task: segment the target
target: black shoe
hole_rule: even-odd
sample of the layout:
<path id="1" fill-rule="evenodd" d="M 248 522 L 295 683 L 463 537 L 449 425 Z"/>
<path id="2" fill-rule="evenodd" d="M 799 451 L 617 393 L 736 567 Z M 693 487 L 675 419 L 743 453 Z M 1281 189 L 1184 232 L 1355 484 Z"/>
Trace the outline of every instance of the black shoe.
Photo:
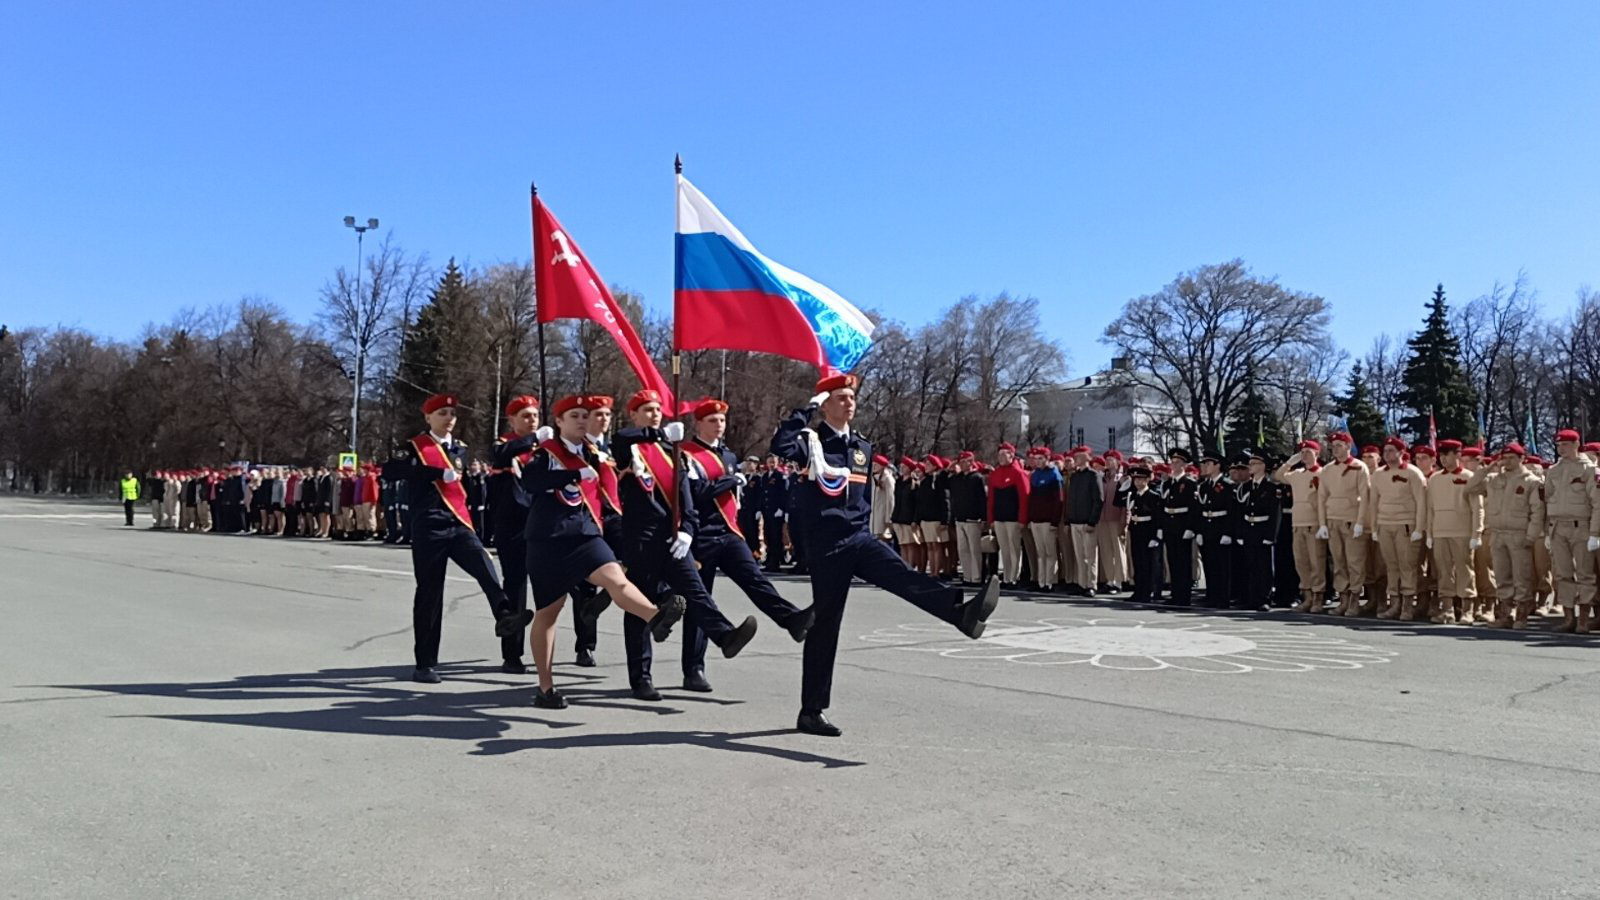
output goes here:
<path id="1" fill-rule="evenodd" d="M 792 616 L 784 626 L 796 643 L 803 642 L 814 622 L 815 613 L 813 607 L 809 607 Z"/>
<path id="2" fill-rule="evenodd" d="M 596 666 L 596 662 L 593 652 L 586 648 L 578 651 L 576 658 L 576 666 L 588 668 Z"/>
<path id="3" fill-rule="evenodd" d="M 495 634 L 500 637 L 507 637 L 517 634 L 528 627 L 532 620 L 534 614 L 530 609 L 514 613 L 510 613 L 496 619 Z"/>
<path id="4" fill-rule="evenodd" d="M 820 736 L 831 737 L 838 737 L 842 735 L 842 730 L 828 720 L 824 713 L 820 711 L 802 711 L 799 715 L 797 722 L 797 730 L 803 733 Z"/>
<path id="5" fill-rule="evenodd" d="M 999 594 L 999 583 L 997 577 L 991 576 L 977 594 L 962 607 L 962 614 L 959 627 L 964 634 L 974 639 L 981 637 L 985 629 L 985 624 L 997 605 Z"/>
<path id="6" fill-rule="evenodd" d="M 548 709 L 564 709 L 568 707 L 567 699 L 554 687 L 548 693 L 536 688 L 534 698 L 534 707 Z"/>
<path id="7" fill-rule="evenodd" d="M 436 673 L 432 667 L 423 667 L 419 666 L 414 669 L 412 676 L 414 682 L 429 684 L 437 684 L 441 682 L 440 676 Z"/>
<path id="8" fill-rule="evenodd" d="M 670 635 L 672 628 L 682 617 L 686 609 L 686 602 L 683 597 L 675 594 L 666 597 L 658 606 L 658 612 L 651 620 L 649 625 L 654 641 L 658 643 L 663 642 Z"/>
<path id="9" fill-rule="evenodd" d="M 702 693 L 710 693 L 713 689 L 703 672 L 698 670 L 685 674 L 683 685 L 683 690 Z"/>
<path id="10" fill-rule="evenodd" d="M 610 607 L 612 601 L 608 593 L 600 592 L 580 601 L 578 612 L 579 618 L 586 622 L 591 623 L 595 622 L 603 611 Z"/>
<path id="11" fill-rule="evenodd" d="M 733 658 L 747 645 L 754 636 L 757 630 L 757 620 L 752 616 L 747 616 L 745 620 L 724 636 L 719 646 L 725 658 Z"/>
<path id="12" fill-rule="evenodd" d="M 648 676 L 632 683 L 631 688 L 633 697 L 638 700 L 654 702 L 662 700 L 662 696 L 654 686 L 652 681 Z"/>
<path id="13" fill-rule="evenodd" d="M 503 673 L 521 675 L 527 673 L 526 665 L 519 659 L 513 660 L 504 660 L 500 669 Z"/>

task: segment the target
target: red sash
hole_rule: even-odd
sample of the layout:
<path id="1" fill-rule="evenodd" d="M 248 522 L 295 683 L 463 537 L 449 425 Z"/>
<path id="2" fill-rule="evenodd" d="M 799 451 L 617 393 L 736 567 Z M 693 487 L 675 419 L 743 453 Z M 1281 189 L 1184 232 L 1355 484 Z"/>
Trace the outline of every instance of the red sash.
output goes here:
<path id="1" fill-rule="evenodd" d="M 647 469 L 648 473 L 635 473 L 645 476 L 647 490 L 651 488 L 650 481 L 660 486 L 676 527 L 680 521 L 680 515 L 677 478 L 673 460 L 657 442 L 634 444 Z"/>
<path id="2" fill-rule="evenodd" d="M 576 485 L 568 485 L 553 492 L 557 499 L 570 506 L 584 505 L 591 514 L 597 526 L 601 526 L 599 481 L 580 480 Z M 551 439 L 539 445 L 570 470 L 579 471 L 588 466 L 587 461 L 570 451 L 560 439 Z"/>
<path id="3" fill-rule="evenodd" d="M 469 529 L 473 528 L 464 487 L 459 477 L 455 481 L 447 483 L 441 479 L 435 480 L 435 486 L 445 504 L 461 523 Z M 427 431 L 412 438 L 411 443 L 425 465 L 436 468 L 454 470 L 454 464 L 436 439 Z"/>
<path id="4" fill-rule="evenodd" d="M 609 462 L 605 462 L 598 468 L 599 476 L 598 484 L 600 493 L 607 506 L 616 513 L 621 514 L 622 510 L 618 479 L 615 466 Z"/>
<path id="5" fill-rule="evenodd" d="M 727 473 L 719 453 L 695 441 L 689 441 L 681 445 L 681 449 L 704 469 L 709 479 L 714 480 L 724 477 Z M 738 504 L 736 491 L 729 491 L 714 497 L 717 507 L 730 530 L 741 538 L 745 537 L 738 525 Z"/>

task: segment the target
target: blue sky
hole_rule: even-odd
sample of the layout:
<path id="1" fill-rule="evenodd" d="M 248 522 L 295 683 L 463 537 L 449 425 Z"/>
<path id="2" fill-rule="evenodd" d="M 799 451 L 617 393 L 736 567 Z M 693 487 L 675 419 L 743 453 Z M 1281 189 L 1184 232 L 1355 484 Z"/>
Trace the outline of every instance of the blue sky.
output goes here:
<path id="1" fill-rule="evenodd" d="M 356 251 L 342 216 L 378 217 L 405 248 L 482 263 L 528 257 L 527 183 L 531 180 L 606 277 L 671 307 L 674 152 L 684 154 L 687 173 L 765 253 L 828 284 L 858 304 L 915 324 L 963 294 L 1034 294 L 1079 371 L 1100 365 L 1108 353 L 1095 339 L 1127 298 L 1156 290 L 1181 270 L 1234 257 L 1333 302 L 1335 337 L 1359 354 L 1377 333 L 1414 330 L 1435 281 L 1460 303 L 1525 268 L 1548 308 L 1565 309 L 1579 285 L 1600 282 L 1597 241 L 1600 3 L 1421 3 L 805 3 L 52 3 L 11 4 L 0 44 L 0 315 L 8 325 L 71 324 L 126 338 L 180 309 L 261 294 L 303 319 L 315 313 L 319 286 Z"/>

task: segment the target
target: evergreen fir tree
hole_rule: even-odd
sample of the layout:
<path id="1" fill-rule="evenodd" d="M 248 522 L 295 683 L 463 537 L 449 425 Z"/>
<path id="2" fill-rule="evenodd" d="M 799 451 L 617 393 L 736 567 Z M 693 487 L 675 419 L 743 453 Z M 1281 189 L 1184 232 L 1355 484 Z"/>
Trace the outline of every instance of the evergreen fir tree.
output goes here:
<path id="1" fill-rule="evenodd" d="M 1404 387 L 1398 399 L 1413 412 L 1401 422 L 1414 440 L 1427 440 L 1430 410 L 1434 414 L 1439 437 L 1452 437 L 1470 444 L 1477 439 L 1476 412 L 1479 400 L 1475 389 L 1466 376 L 1461 361 L 1459 340 L 1450 327 L 1444 289 L 1441 283 L 1434 292 L 1423 329 L 1407 342 L 1412 352 L 1404 372 Z"/>
<path id="2" fill-rule="evenodd" d="M 474 319 L 475 304 L 468 290 L 464 275 L 452 257 L 428 301 L 418 312 L 417 318 L 407 332 L 399 366 L 400 380 L 396 387 L 403 403 L 418 407 L 429 395 L 448 389 L 451 350 L 458 344 L 461 328 Z"/>
<path id="3" fill-rule="evenodd" d="M 1230 454 L 1236 454 L 1242 450 L 1258 446 L 1281 459 L 1290 451 L 1290 441 L 1292 436 L 1284 434 L 1282 422 L 1264 399 L 1251 384 L 1243 401 L 1230 417 L 1226 432 L 1226 441 Z"/>
<path id="4" fill-rule="evenodd" d="M 1380 445 L 1386 435 L 1386 428 L 1382 414 L 1373 402 L 1367 387 L 1361 363 L 1356 362 L 1349 375 L 1348 391 L 1345 395 L 1335 397 L 1336 411 L 1345 418 L 1350 432 L 1355 442 L 1355 452 L 1359 452 L 1359 447 L 1367 444 Z"/>

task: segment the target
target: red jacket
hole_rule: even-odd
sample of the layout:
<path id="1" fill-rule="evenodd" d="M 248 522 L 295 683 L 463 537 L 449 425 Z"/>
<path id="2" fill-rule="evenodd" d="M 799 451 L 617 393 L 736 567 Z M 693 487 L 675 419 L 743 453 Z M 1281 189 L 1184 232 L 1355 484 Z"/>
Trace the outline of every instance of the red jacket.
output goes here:
<path id="1" fill-rule="evenodd" d="M 988 496 L 987 521 L 991 524 L 996 521 L 996 492 L 1005 492 L 1000 499 L 1000 521 L 1016 521 L 1026 525 L 1028 521 L 1027 501 L 1030 485 L 1030 476 L 1017 461 L 1008 465 L 996 467 L 988 476 Z"/>

